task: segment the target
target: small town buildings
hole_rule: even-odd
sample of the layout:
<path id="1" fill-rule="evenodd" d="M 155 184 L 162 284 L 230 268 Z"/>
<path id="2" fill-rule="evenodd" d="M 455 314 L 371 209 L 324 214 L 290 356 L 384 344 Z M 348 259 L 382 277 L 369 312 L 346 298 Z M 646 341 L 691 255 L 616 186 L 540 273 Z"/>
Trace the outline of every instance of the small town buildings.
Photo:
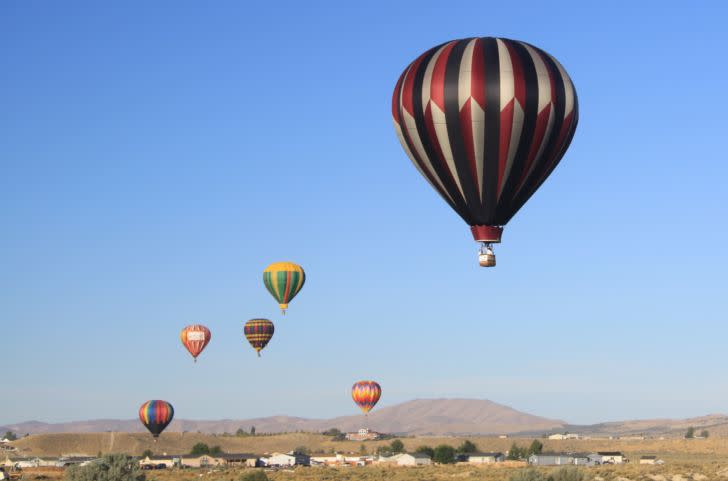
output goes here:
<path id="1" fill-rule="evenodd" d="M 657 458 L 656 456 L 652 455 L 644 455 L 646 456 L 641 456 L 639 463 L 640 464 L 645 464 L 652 465 L 656 464 Z"/>
<path id="2" fill-rule="evenodd" d="M 579 435 L 578 434 L 570 433 L 556 433 L 558 434 L 553 434 L 548 436 L 548 439 L 553 440 L 560 440 L 575 439 L 579 439 Z"/>
<path id="3" fill-rule="evenodd" d="M 539 466 L 547 466 L 570 465 L 574 465 L 574 456 L 566 453 L 543 453 L 541 454 L 533 454 L 529 456 L 528 461 L 529 464 Z"/>
<path id="4" fill-rule="evenodd" d="M 431 458 L 424 453 L 404 453 L 399 456 L 396 462 L 397 466 L 416 466 L 431 465 Z"/>
<path id="5" fill-rule="evenodd" d="M 298 453 L 289 453 L 285 454 L 281 453 L 275 453 L 271 456 L 266 458 L 261 458 L 261 460 L 265 466 L 276 467 L 301 465 L 305 466 L 309 466 L 311 462 L 310 456 Z"/>
<path id="6" fill-rule="evenodd" d="M 224 459 L 226 466 L 237 466 L 256 467 L 258 464 L 259 456 L 253 454 L 247 453 L 226 453 L 216 456 L 219 458 Z"/>
<path id="7" fill-rule="evenodd" d="M 623 464 L 625 461 L 624 455 L 620 452 L 616 451 L 617 452 L 611 452 L 605 451 L 603 452 L 598 452 L 596 453 L 599 458 L 593 458 L 599 461 L 598 465 L 599 464 Z"/>
<path id="8" fill-rule="evenodd" d="M 346 433 L 345 438 L 351 441 L 358 441 L 375 440 L 381 438 L 381 433 L 376 432 L 370 430 L 366 428 L 362 428 L 355 432 Z"/>
<path id="9" fill-rule="evenodd" d="M 505 454 L 498 452 L 496 453 L 471 453 L 460 455 L 458 460 L 461 460 L 470 464 L 491 464 L 499 462 L 503 462 L 505 459 Z"/>
<path id="10" fill-rule="evenodd" d="M 162 466 L 166 468 L 170 468 L 174 467 L 181 466 L 181 455 L 155 455 L 151 456 L 147 456 L 139 461 L 141 467 L 154 468 L 158 468 Z"/>
<path id="11" fill-rule="evenodd" d="M 202 455 L 198 456 L 186 455 L 182 455 L 181 458 L 181 465 L 185 467 L 198 468 L 203 467 L 218 466 L 222 466 L 226 464 L 224 459 L 217 455 Z"/>
<path id="12" fill-rule="evenodd" d="M 88 456 L 65 456 L 53 461 L 54 462 L 53 466 L 60 467 L 67 467 L 75 465 L 85 466 L 99 458 Z"/>

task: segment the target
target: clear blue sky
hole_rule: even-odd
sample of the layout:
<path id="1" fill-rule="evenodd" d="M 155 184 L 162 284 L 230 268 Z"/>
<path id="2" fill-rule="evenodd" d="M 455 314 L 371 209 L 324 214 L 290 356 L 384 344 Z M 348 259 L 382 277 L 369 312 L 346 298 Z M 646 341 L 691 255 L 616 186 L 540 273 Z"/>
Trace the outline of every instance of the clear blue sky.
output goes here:
<path id="1" fill-rule="evenodd" d="M 3 361 L 0 403 L 0 423 L 35 419 L 55 421 L 108 417 L 131 418 L 145 399 L 169 399 L 181 418 L 243 418 L 268 415 L 331 416 L 357 413 L 348 390 L 358 378 L 376 378 L 384 388 L 381 406 L 424 397 L 484 397 L 536 414 L 578 422 L 661 416 L 678 417 L 728 411 L 728 385 L 722 373 L 728 361 L 728 240 L 726 47 L 725 2 L 613 2 L 329 2 L 250 2 L 133 1 L 120 3 L 27 1 L 0 2 L 0 318 Z M 488 35 L 515 38 L 536 44 L 561 60 L 575 82 L 580 99 L 580 123 L 573 144 L 558 170 L 506 228 L 495 270 L 479 269 L 469 229 L 417 174 L 396 139 L 390 115 L 390 95 L 400 71 L 421 51 L 451 38 Z M 305 266 L 309 280 L 284 319 L 261 283 L 261 271 L 269 262 L 291 259 Z M 241 336 L 244 320 L 269 316 L 276 324 L 276 335 L 259 360 Z M 214 338 L 196 366 L 177 340 L 180 328 L 199 321 L 212 328 Z"/>

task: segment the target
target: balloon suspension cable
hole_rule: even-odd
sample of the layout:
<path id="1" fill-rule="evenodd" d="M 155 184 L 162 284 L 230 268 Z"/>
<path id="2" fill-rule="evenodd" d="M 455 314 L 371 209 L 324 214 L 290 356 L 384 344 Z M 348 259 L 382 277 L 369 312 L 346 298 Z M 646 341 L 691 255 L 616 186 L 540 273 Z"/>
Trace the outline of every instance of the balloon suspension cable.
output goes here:
<path id="1" fill-rule="evenodd" d="M 261 354 L 259 350 L 257 352 L 257 357 L 259 357 L 260 359 L 261 355 Z"/>
<path id="2" fill-rule="evenodd" d="M 195 356 L 193 359 L 194 363 L 198 362 L 197 361 L 197 359 Z"/>

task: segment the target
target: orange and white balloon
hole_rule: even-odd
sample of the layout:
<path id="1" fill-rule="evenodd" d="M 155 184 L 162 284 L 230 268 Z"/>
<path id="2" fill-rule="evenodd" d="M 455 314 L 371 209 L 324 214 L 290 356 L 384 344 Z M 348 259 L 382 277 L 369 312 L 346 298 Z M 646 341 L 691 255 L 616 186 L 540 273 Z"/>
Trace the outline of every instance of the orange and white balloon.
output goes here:
<path id="1" fill-rule="evenodd" d="M 180 337 L 182 343 L 194 358 L 195 362 L 197 358 L 205 348 L 211 339 L 211 332 L 207 327 L 197 324 L 186 326 L 181 332 Z"/>

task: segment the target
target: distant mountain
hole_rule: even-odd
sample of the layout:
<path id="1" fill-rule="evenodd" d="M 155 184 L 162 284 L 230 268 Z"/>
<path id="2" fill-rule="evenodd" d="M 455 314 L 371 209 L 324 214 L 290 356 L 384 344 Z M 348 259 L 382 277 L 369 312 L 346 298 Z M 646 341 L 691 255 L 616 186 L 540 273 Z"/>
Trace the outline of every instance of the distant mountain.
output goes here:
<path id="1" fill-rule="evenodd" d="M 307 432 L 318 432 L 331 428 L 337 428 L 343 431 L 354 431 L 365 425 L 377 431 L 396 434 L 422 435 L 517 434 L 523 435 L 562 432 L 571 432 L 594 437 L 635 435 L 681 437 L 690 425 L 696 428 L 697 434 L 705 428 L 713 435 L 728 435 L 728 415 L 711 415 L 681 420 L 669 419 L 638 420 L 603 423 L 591 425 L 572 425 L 560 420 L 549 419 L 525 413 L 488 400 L 458 399 L 420 399 L 377 409 L 369 414 L 365 422 L 363 415 L 339 417 L 331 419 L 310 419 L 286 416 L 277 416 L 238 420 L 227 419 L 211 421 L 175 419 L 166 431 L 171 432 L 196 432 L 212 434 L 235 433 L 240 427 L 248 432 L 253 425 L 258 433 Z M 137 419 L 121 420 L 102 419 L 54 424 L 32 421 L 0 427 L 0 434 L 11 430 L 21 436 L 26 434 L 116 432 L 146 432 Z"/>
<path id="2" fill-rule="evenodd" d="M 551 430 L 562 430 L 567 423 L 531 415 L 488 400 L 456 399 L 421 399 L 378 409 L 369 414 L 366 423 L 371 429 L 389 433 L 426 435 L 447 434 L 509 434 L 525 432 L 541 432 Z M 172 432 L 233 433 L 240 428 L 248 431 L 253 425 L 259 433 L 275 433 L 299 431 L 315 432 L 335 427 L 344 431 L 355 431 L 364 425 L 364 416 L 357 415 L 324 420 L 282 416 L 277 416 L 240 420 L 199 421 L 182 419 L 173 421 L 166 431 Z M 108 431 L 123 432 L 140 432 L 144 429 L 137 420 L 117 420 L 103 419 L 62 423 L 44 423 L 36 421 L 0 426 L 2 432 L 9 430 L 19 434 L 71 433 L 104 432 Z"/>

